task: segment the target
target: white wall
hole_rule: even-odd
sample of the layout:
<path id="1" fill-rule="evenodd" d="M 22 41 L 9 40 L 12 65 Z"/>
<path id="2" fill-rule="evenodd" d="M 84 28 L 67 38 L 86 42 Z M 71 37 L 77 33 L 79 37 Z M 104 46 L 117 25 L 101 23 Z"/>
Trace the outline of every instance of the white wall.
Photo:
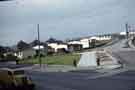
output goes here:
<path id="1" fill-rule="evenodd" d="M 79 41 L 71 41 L 67 43 L 69 44 L 81 44 L 83 48 L 89 48 L 89 39 L 82 39 Z"/>
<path id="2" fill-rule="evenodd" d="M 56 53 L 58 49 L 60 49 L 65 48 L 63 49 L 68 50 L 68 46 L 65 44 L 59 44 L 55 43 L 51 43 L 47 45 L 50 46 L 50 47 L 55 49 L 55 51 Z"/>
<path id="3" fill-rule="evenodd" d="M 80 41 L 84 49 L 85 48 L 89 48 L 89 39 L 81 39 Z"/>
<path id="4" fill-rule="evenodd" d="M 81 42 L 79 41 L 72 41 L 68 42 L 68 44 L 81 44 Z"/>
<path id="5" fill-rule="evenodd" d="M 93 39 L 101 41 L 104 40 L 111 40 L 113 38 L 110 36 L 101 36 L 103 37 L 92 36 L 94 37 L 90 37 L 89 40 L 91 41 Z"/>
<path id="6" fill-rule="evenodd" d="M 23 59 L 23 52 L 17 52 L 19 53 L 14 53 L 14 56 L 16 56 L 20 59 Z"/>

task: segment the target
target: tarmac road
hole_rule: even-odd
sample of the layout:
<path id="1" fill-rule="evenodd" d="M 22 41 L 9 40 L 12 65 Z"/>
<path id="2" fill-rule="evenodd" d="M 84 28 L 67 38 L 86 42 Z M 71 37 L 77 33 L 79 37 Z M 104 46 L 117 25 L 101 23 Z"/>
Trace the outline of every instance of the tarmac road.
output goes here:
<path id="1" fill-rule="evenodd" d="M 36 90 L 135 90 L 135 71 L 129 71 L 120 73 L 115 75 L 105 76 L 106 77 L 91 78 L 90 77 L 96 76 L 104 73 L 93 72 L 95 71 L 81 72 L 81 71 L 79 72 L 52 72 L 54 73 L 48 72 L 30 72 L 29 74 L 32 78 L 36 84 Z"/>
<path id="2" fill-rule="evenodd" d="M 121 40 L 121 41 L 111 46 L 106 47 L 105 49 L 111 51 L 113 56 L 127 67 L 124 68 L 127 68 L 134 67 L 135 70 L 135 49 L 127 47 L 128 48 L 125 48 L 126 42 L 126 40 Z"/>

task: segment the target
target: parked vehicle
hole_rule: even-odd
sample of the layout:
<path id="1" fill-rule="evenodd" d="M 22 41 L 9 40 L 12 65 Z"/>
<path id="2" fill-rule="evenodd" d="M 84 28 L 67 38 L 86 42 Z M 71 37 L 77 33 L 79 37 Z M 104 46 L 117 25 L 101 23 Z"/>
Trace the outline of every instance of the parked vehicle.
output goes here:
<path id="1" fill-rule="evenodd" d="M 20 90 L 18 89 L 23 90 L 33 90 L 35 86 L 30 77 L 26 76 L 25 72 L 23 71 L 25 70 L 20 70 L 5 68 L 1 68 L 0 71 L 0 90 L 2 89 L 3 90 Z"/>

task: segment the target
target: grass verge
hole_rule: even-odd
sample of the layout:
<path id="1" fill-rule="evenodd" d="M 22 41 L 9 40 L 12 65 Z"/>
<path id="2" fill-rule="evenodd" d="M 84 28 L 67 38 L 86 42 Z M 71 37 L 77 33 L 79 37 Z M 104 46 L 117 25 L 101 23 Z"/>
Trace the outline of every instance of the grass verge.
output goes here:
<path id="1" fill-rule="evenodd" d="M 82 55 L 76 54 L 66 54 L 62 55 L 58 55 L 50 56 L 43 57 L 41 58 L 42 64 L 55 65 L 73 65 L 73 61 L 76 60 L 78 62 L 81 56 Z M 21 64 L 39 64 L 39 59 L 37 58 L 33 58 L 31 59 L 20 60 L 19 62 Z"/>

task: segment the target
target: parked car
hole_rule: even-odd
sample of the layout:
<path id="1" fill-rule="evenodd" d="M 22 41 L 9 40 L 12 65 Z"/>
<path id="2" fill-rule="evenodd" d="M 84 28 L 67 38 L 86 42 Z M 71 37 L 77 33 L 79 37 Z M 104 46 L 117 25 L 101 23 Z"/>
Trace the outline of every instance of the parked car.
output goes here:
<path id="1" fill-rule="evenodd" d="M 1 68 L 0 71 L 0 90 L 2 89 L 3 90 L 20 90 L 18 89 L 23 90 L 33 90 L 35 86 L 30 77 L 29 77 L 25 74 L 24 70 L 11 69 L 7 68 Z"/>

